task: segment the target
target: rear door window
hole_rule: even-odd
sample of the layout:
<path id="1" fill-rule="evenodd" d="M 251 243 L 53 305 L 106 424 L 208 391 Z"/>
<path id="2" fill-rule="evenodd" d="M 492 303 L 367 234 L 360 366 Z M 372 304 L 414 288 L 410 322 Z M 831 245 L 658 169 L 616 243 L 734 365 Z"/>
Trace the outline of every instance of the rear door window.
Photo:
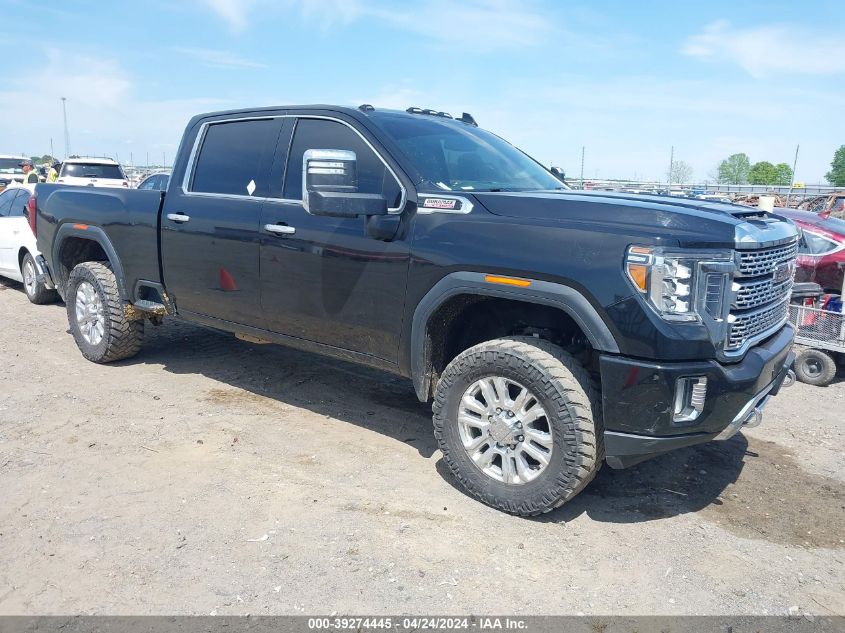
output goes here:
<path id="1" fill-rule="evenodd" d="M 189 191 L 202 193 L 260 197 L 267 197 L 269 190 L 269 167 L 277 140 L 280 127 L 279 121 L 272 119 L 211 123 L 206 130 L 195 166 Z"/>

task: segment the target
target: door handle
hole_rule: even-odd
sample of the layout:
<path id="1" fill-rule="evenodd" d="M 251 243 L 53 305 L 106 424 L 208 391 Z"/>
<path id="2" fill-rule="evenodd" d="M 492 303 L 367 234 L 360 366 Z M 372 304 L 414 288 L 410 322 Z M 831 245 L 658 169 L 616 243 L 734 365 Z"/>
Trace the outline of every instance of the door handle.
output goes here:
<path id="1" fill-rule="evenodd" d="M 266 224 L 264 227 L 265 230 L 272 233 L 279 234 L 290 235 L 295 234 L 296 228 L 285 224 Z"/>
<path id="2" fill-rule="evenodd" d="M 190 216 L 179 213 L 171 213 L 167 215 L 167 219 L 173 221 L 177 223 L 184 223 L 190 221 Z"/>

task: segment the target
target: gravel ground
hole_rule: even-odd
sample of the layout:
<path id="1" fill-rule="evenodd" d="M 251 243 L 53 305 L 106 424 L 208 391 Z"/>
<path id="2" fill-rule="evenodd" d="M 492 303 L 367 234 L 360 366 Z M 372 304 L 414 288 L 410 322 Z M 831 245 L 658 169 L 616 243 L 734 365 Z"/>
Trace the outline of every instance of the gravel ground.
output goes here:
<path id="1" fill-rule="evenodd" d="M 223 334 L 171 320 L 158 328 L 148 327 L 145 348 L 137 358 L 106 367 L 85 362 L 68 333 L 64 306 L 30 306 L 17 283 L 0 285 L 0 614 L 327 614 L 331 613 L 696 614 L 786 614 L 791 607 L 813 615 L 845 614 L 845 454 L 845 375 L 827 389 L 797 384 L 770 402 L 763 425 L 729 440 L 681 450 L 621 472 L 604 467 L 593 483 L 569 505 L 539 519 L 522 519 L 496 512 L 464 496 L 447 473 L 432 436 L 429 406 L 418 403 L 409 382 L 371 370 L 278 347 L 252 345 Z"/>

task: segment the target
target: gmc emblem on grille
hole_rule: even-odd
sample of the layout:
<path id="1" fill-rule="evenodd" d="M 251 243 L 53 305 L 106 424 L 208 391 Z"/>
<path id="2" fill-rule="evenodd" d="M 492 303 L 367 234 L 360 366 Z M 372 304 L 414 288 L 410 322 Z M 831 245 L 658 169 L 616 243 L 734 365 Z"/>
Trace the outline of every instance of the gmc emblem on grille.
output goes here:
<path id="1" fill-rule="evenodd" d="M 794 274 L 794 262 L 790 261 L 791 262 L 784 262 L 780 264 L 775 268 L 773 278 L 773 283 L 780 283 L 792 278 Z"/>

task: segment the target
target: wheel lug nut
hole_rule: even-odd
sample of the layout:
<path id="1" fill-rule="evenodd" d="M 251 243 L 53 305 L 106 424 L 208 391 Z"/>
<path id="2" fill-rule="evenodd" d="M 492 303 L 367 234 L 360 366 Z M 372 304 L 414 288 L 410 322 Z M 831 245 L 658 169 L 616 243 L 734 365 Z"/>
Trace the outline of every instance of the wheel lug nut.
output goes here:
<path id="1" fill-rule="evenodd" d="M 507 414 L 507 416 L 511 418 L 515 416 L 514 415 L 513 411 L 508 411 Z"/>
<path id="2" fill-rule="evenodd" d="M 523 442 L 524 441 L 524 437 L 525 436 L 521 435 L 517 437 L 517 441 L 519 442 Z"/>

